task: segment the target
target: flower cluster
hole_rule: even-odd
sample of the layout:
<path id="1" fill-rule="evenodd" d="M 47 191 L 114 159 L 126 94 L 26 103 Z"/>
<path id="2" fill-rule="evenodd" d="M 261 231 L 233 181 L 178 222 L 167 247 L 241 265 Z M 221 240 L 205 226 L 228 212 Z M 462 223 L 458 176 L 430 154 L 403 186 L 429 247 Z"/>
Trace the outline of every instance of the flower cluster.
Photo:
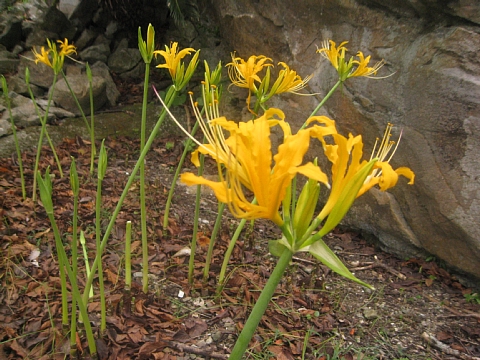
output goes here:
<path id="1" fill-rule="evenodd" d="M 56 44 L 47 38 L 48 49 L 42 46 L 39 54 L 34 48 L 32 51 L 35 57 L 35 63 L 38 64 L 39 62 L 43 63 L 52 68 L 55 74 L 59 74 L 63 67 L 65 57 L 75 53 L 76 55 L 76 47 L 73 45 L 68 43 L 68 38 L 63 41 L 59 40 L 56 42 L 59 43 L 60 51 L 58 51 Z"/>
<path id="2" fill-rule="evenodd" d="M 331 41 L 324 41 L 323 47 L 317 50 L 317 52 L 330 61 L 334 68 L 336 69 L 339 76 L 339 80 L 343 82 L 349 78 L 354 77 L 367 77 L 371 78 L 376 76 L 379 69 L 385 64 L 384 60 L 377 62 L 373 67 L 369 67 L 370 56 L 365 57 L 361 51 L 356 52 L 358 60 L 355 60 L 352 56 L 347 62 L 346 57 L 347 48 L 344 46 L 349 42 L 344 41 L 337 47 L 335 41 L 329 40 Z"/>

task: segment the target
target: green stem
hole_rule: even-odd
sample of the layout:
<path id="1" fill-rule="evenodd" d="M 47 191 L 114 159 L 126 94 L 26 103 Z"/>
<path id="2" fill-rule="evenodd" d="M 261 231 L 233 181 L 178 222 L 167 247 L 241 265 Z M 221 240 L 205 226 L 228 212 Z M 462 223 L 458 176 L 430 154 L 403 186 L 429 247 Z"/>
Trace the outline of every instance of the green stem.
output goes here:
<path id="1" fill-rule="evenodd" d="M 189 152 L 190 147 L 193 142 L 190 138 L 187 138 L 185 145 L 185 147 L 173 178 L 168 195 L 165 208 L 163 223 L 163 229 L 165 232 L 168 228 L 169 218 L 168 218 L 176 184 L 186 157 Z M 199 126 L 198 120 L 192 129 L 191 136 L 194 136 Z"/>
<path id="2" fill-rule="evenodd" d="M 54 74 L 53 84 L 52 86 L 52 90 L 49 95 L 47 105 L 44 116 L 39 116 L 41 123 L 41 130 L 40 132 L 34 168 L 34 172 L 32 200 L 35 202 L 36 200 L 36 192 L 37 176 L 40 157 L 42 144 L 43 144 L 43 138 L 46 132 L 46 123 L 50 106 L 53 96 L 55 84 L 56 84 L 57 76 L 58 75 Z M 39 113 L 33 93 L 29 85 L 27 85 L 33 102 L 39 115 Z M 59 166 L 59 170 L 62 175 L 61 166 Z M 56 153 L 53 147 L 52 149 L 55 155 Z"/>
<path id="3" fill-rule="evenodd" d="M 65 74 L 63 70 L 61 72 L 64 80 L 76 104 L 85 123 L 87 128 L 88 132 L 91 133 L 91 129 L 89 124 L 87 120 L 84 112 L 78 100 L 78 99 L 70 85 Z"/>
<path id="4" fill-rule="evenodd" d="M 222 218 L 226 203 L 220 203 L 219 201 L 218 206 L 217 215 L 214 227 L 212 231 L 206 258 L 203 279 L 204 283 L 208 282 L 209 274 L 209 270 L 212 259 L 213 250 L 215 242 L 218 232 L 220 228 Z"/>
<path id="5" fill-rule="evenodd" d="M 125 290 L 126 290 L 130 291 L 131 287 L 131 233 L 131 221 L 127 221 L 126 224 L 126 230 L 125 251 Z"/>
<path id="6" fill-rule="evenodd" d="M 106 304 L 104 288 L 103 268 L 102 261 L 98 261 L 98 274 L 99 288 L 101 311 L 101 320 L 100 333 L 103 334 L 106 329 Z M 101 218 L 102 196 L 102 179 L 98 177 L 97 182 L 96 207 L 96 248 L 100 250 L 101 238 Z M 97 169 L 97 172 L 101 173 L 101 169 Z M 93 273 L 96 270 L 92 270 Z M 101 254 L 100 257 L 101 260 Z"/>
<path id="7" fill-rule="evenodd" d="M 148 240 L 147 236 L 146 211 L 145 179 L 145 161 L 140 162 L 140 195 L 141 217 L 141 234 L 142 250 L 143 292 L 148 294 Z M 140 152 L 145 148 L 147 104 L 147 100 L 149 79 L 150 64 L 146 62 L 144 81 L 142 109 L 141 124 L 141 135 Z"/>
<path id="8" fill-rule="evenodd" d="M 292 258 L 293 253 L 286 249 L 284 250 L 275 267 L 252 310 L 252 311 L 240 334 L 230 355 L 228 360 L 241 360 L 248 347 L 248 345 L 256 330 L 260 321 L 266 310 L 270 301 L 288 266 Z"/>
<path id="9" fill-rule="evenodd" d="M 89 63 L 86 64 L 89 83 L 90 106 L 90 127 L 89 129 L 91 145 L 91 151 L 90 172 L 90 176 L 93 176 L 94 168 L 94 160 L 96 153 L 95 139 L 94 116 L 94 104 L 93 93 L 92 76 L 90 68 L 88 64 Z"/>
<path id="10" fill-rule="evenodd" d="M 78 192 L 74 192 L 74 202 L 73 213 L 72 236 L 72 243 L 71 256 L 73 276 L 77 277 L 78 271 L 77 255 L 78 238 L 77 234 L 78 216 Z M 71 351 L 75 352 L 76 346 L 76 325 L 77 321 L 76 316 L 77 315 L 76 308 L 76 301 L 75 297 L 72 297 L 72 310 L 70 330 L 70 341 Z"/>
<path id="11" fill-rule="evenodd" d="M 53 213 L 47 213 L 48 216 L 52 225 L 55 237 L 59 265 L 64 264 L 67 273 L 69 277 L 72 289 L 72 294 L 75 299 L 79 309 L 82 318 L 86 320 L 84 323 L 87 339 L 89 346 L 90 354 L 96 354 L 96 345 L 88 315 L 85 303 L 82 299 L 81 295 L 78 288 L 78 284 L 74 273 L 71 267 L 69 266 L 66 253 L 61 240 L 59 231 L 55 221 Z"/>
<path id="12" fill-rule="evenodd" d="M 191 249 L 189 261 L 189 265 L 188 280 L 190 284 L 193 284 L 194 268 L 194 261 L 196 250 L 196 243 L 198 230 L 199 212 L 200 208 L 201 192 L 201 185 L 197 185 L 196 190 L 195 210 L 194 215 L 193 233 L 192 236 Z M 202 153 L 199 158 L 200 164 L 198 171 L 198 176 L 202 176 L 203 172 L 204 164 L 204 156 Z"/>
<path id="13" fill-rule="evenodd" d="M 219 276 L 218 286 L 216 291 L 217 297 L 221 293 L 224 283 L 226 270 L 232 253 L 238 239 L 246 223 L 247 219 L 242 219 L 237 227 L 235 232 L 230 241 L 229 245 L 225 254 L 221 269 Z"/>
<path id="14" fill-rule="evenodd" d="M 92 265 L 90 276 L 87 279 L 83 295 L 84 302 L 86 303 L 88 299 L 88 295 L 93 282 L 94 274 L 97 268 L 101 258 L 101 256 L 107 244 L 108 238 L 114 226 L 117 217 L 121 209 L 124 199 L 125 199 L 139 169 L 140 163 L 144 161 L 146 154 L 150 148 L 163 121 L 167 113 L 166 109 L 162 109 L 162 112 L 156 124 L 147 141 L 143 150 L 140 155 L 138 160 L 128 179 L 124 189 L 118 201 L 106 230 L 99 248 L 97 248 L 97 254 Z M 170 107 L 178 93 L 178 92 L 173 89 L 166 94 L 166 106 Z"/>
<path id="15" fill-rule="evenodd" d="M 325 103 L 333 94 L 340 85 L 343 82 L 339 80 L 337 82 L 322 100 L 312 112 L 308 118 L 314 116 Z M 305 122 L 300 129 L 302 129 L 306 127 L 307 123 Z"/>

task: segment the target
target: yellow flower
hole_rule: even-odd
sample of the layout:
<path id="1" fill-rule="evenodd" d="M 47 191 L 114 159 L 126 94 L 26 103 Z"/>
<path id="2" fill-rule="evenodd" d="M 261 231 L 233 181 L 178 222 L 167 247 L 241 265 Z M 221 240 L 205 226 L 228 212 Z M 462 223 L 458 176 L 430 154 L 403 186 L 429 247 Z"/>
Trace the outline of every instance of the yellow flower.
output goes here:
<path id="1" fill-rule="evenodd" d="M 278 77 L 270 90 L 269 94 L 267 98 L 269 98 L 276 94 L 288 92 L 300 95 L 305 95 L 298 92 L 303 89 L 307 86 L 308 81 L 312 78 L 313 75 L 310 75 L 303 79 L 293 70 L 291 70 L 287 64 L 283 62 L 280 62 L 279 65 L 281 65 L 284 69 L 280 71 Z"/>
<path id="2" fill-rule="evenodd" d="M 256 93 L 258 89 L 255 82 L 260 82 L 262 81 L 258 74 L 260 72 L 265 68 L 273 65 L 266 62 L 272 60 L 264 55 L 257 56 L 253 55 L 246 61 L 239 57 L 235 57 L 234 52 L 232 55 L 232 62 L 227 64 L 229 77 L 233 85 L 243 88 L 249 89 L 247 101 L 248 108 L 250 111 L 251 93 Z"/>
<path id="3" fill-rule="evenodd" d="M 257 73 L 261 72 L 265 68 L 272 65 L 265 62 L 272 60 L 268 57 L 261 55 L 259 56 L 251 55 L 247 61 L 232 54 L 232 62 L 227 64 L 228 68 L 228 74 L 233 85 L 243 88 L 246 88 L 253 92 L 257 91 L 257 88 L 254 81 L 261 82 L 261 80 Z"/>
<path id="4" fill-rule="evenodd" d="M 380 190 L 384 191 L 396 185 L 399 174 L 410 179 L 409 184 L 413 184 L 414 178 L 414 174 L 409 168 L 403 167 L 393 170 L 389 163 L 393 152 L 389 159 L 385 160 L 392 145 L 389 141 L 391 126 L 385 133 L 384 139 L 378 151 L 372 155 L 369 161 L 362 160 L 363 154 L 363 141 L 360 135 L 354 137 L 351 133 L 348 138 L 336 133 L 332 134 L 333 140 L 333 144 L 328 144 L 322 136 L 317 138 L 322 142 L 324 150 L 326 156 L 332 164 L 332 170 L 331 191 L 327 202 L 318 216 L 319 219 L 325 219 L 330 213 L 337 202 L 344 192 L 351 184 L 356 174 L 374 161 L 373 169 L 370 174 L 367 174 L 362 186 L 359 189 L 355 197 L 359 197 L 375 185 L 379 183 Z M 310 118 L 308 123 L 313 122 Z"/>
<path id="5" fill-rule="evenodd" d="M 172 42 L 171 47 L 165 46 L 165 51 L 161 50 L 154 51 L 155 55 L 160 55 L 165 59 L 165 64 L 157 65 L 157 68 L 166 68 L 169 72 L 176 88 L 179 90 L 183 88 L 187 84 L 194 72 L 198 63 L 199 49 L 197 52 L 192 48 L 186 48 L 178 52 L 177 48 L 179 43 L 175 42 Z M 184 57 L 192 53 L 195 52 L 186 71 L 184 69 L 184 65 L 181 61 Z"/>
<path id="6" fill-rule="evenodd" d="M 47 40 L 48 48 L 50 49 L 46 50 L 42 45 L 41 49 L 41 53 L 38 53 L 33 47 L 32 51 L 35 57 L 35 63 L 41 62 L 45 64 L 53 69 L 55 74 L 57 74 L 62 70 L 65 56 L 68 56 L 76 52 L 76 48 L 73 44 L 68 45 L 68 39 L 65 38 L 64 42 L 60 40 L 56 41 L 60 44 L 60 53 L 57 49 L 56 44 L 48 39 Z"/>
<path id="7" fill-rule="evenodd" d="M 227 159 L 220 159 L 212 148 L 211 155 L 226 168 L 226 175 L 221 177 L 218 182 L 199 177 L 190 172 L 182 175 L 181 180 L 188 185 L 203 184 L 211 187 L 220 201 L 228 204 L 232 212 L 236 217 L 248 219 L 265 218 L 274 221 L 277 225 L 282 226 L 283 222 L 279 212 L 279 207 L 294 176 L 299 173 L 328 185 L 327 177 L 319 168 L 312 163 L 302 164 L 304 155 L 308 149 L 312 132 L 319 134 L 326 128 L 318 126 L 300 131 L 293 136 L 281 110 L 272 108 L 267 110 L 263 116 L 251 121 L 239 123 L 228 121 L 223 117 L 215 119 L 211 122 L 229 132 L 230 136 L 224 141 L 230 152 Z M 284 132 L 284 141 L 278 148 L 277 154 L 273 156 L 271 150 L 270 127 L 280 125 Z M 256 199 L 256 203 L 252 203 L 245 193 L 245 189 L 251 190 Z"/>
<path id="8" fill-rule="evenodd" d="M 348 42 L 346 41 L 342 42 L 337 49 L 335 42 L 331 40 L 327 41 L 323 41 L 322 47 L 316 51 L 329 60 L 339 75 L 339 80 L 344 81 L 351 77 L 358 77 L 360 76 L 372 78 L 376 75 L 378 70 L 385 64 L 384 60 L 376 63 L 373 67 L 369 67 L 368 65 L 370 61 L 370 56 L 364 57 L 363 53 L 359 51 L 357 54 L 358 60 L 355 60 L 352 56 L 347 62 L 346 57 L 347 48 L 345 46 Z M 357 65 L 356 69 L 353 65 Z"/>
<path id="9" fill-rule="evenodd" d="M 38 64 L 38 62 L 41 62 L 52 68 L 53 68 L 53 66 L 50 60 L 49 55 L 49 54 L 51 50 L 45 50 L 45 47 L 42 46 L 41 49 L 41 53 L 38 53 L 33 47 L 32 51 L 35 57 L 35 63 Z"/>
<path id="10" fill-rule="evenodd" d="M 76 54 L 76 47 L 72 44 L 69 45 L 68 43 L 68 39 L 66 37 L 63 42 L 61 40 L 57 40 L 57 44 L 58 42 L 60 45 L 60 49 L 59 56 L 62 57 L 68 56 L 74 53 Z"/>
<path id="11" fill-rule="evenodd" d="M 406 167 L 400 167 L 394 170 L 389 163 L 397 149 L 401 139 L 402 134 L 401 132 L 397 142 L 390 140 L 393 126 L 391 123 L 388 123 L 381 142 L 377 150 L 378 139 L 376 140 L 370 159 L 378 159 L 371 174 L 366 178 L 364 184 L 360 190 L 358 196 L 362 195 L 372 187 L 378 184 L 381 190 L 384 191 L 396 185 L 399 174 L 409 179 L 408 185 L 414 184 L 415 175 L 412 170 Z"/>

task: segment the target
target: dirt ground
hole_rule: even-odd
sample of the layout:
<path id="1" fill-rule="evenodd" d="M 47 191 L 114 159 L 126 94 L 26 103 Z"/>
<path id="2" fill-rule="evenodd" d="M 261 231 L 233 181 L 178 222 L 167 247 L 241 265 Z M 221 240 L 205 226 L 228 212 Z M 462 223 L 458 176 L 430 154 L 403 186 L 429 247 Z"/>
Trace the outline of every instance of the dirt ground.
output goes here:
<path id="1" fill-rule="evenodd" d="M 238 222 L 226 210 L 221 229 L 214 246 L 213 257 L 207 280 L 202 280 L 206 254 L 217 209 L 216 200 L 208 193 L 203 194 L 193 284 L 188 283 L 188 254 L 192 233 L 194 195 L 191 189 L 177 185 L 167 232 L 162 227 L 166 196 L 183 147 L 183 139 L 175 138 L 164 139 L 158 138 L 147 157 L 148 195 L 148 222 L 150 291 L 145 295 L 141 289 L 141 254 L 139 221 L 138 182 L 134 182 L 115 224 L 103 258 L 108 303 L 107 332 L 96 339 L 100 359 L 226 359 L 252 307 L 275 264 L 275 259 L 267 252 L 267 240 L 278 238 L 278 232 L 269 222 L 259 221 L 245 229 L 234 250 L 227 272 L 228 281 L 219 297 L 215 296 L 217 281 L 224 254 Z M 375 287 L 374 292 L 341 278 L 307 255 L 296 256 L 260 324 L 246 357 L 250 359 L 478 359 L 480 355 L 480 298 L 473 289 L 466 288 L 435 259 L 399 259 L 383 252 L 357 234 L 338 230 L 324 239 L 357 277 Z M 22 156 L 26 172 L 28 199 L 22 200 L 17 162 L 13 157 L 0 160 L 0 348 L 0 359 L 64 359 L 69 350 L 68 337 L 62 333 L 60 284 L 53 232 L 43 207 L 31 201 L 34 153 L 26 151 Z M 60 178 L 49 149 L 44 146 L 41 158 L 42 174 L 49 165 L 56 176 L 53 182 L 55 216 L 69 253 L 73 206 L 68 173 L 71 155 L 76 158 L 80 179 L 79 226 L 85 233 L 90 264 L 96 252 L 94 228 L 96 181 L 89 176 L 89 142 L 79 137 L 66 139 L 57 148 L 62 165 L 67 174 Z M 123 137 L 109 137 L 105 141 L 108 151 L 108 168 L 103 185 L 102 223 L 105 228 L 138 155 L 139 140 Z M 134 280 L 131 303 L 124 296 L 124 250 L 125 222 L 132 220 L 134 231 L 132 250 Z M 95 292 L 88 307 L 91 325 L 98 331 L 100 316 L 98 285 L 95 281 Z M 81 331 L 76 339 L 79 357 L 89 358 L 85 335 Z M 83 256 L 79 255 L 81 287 L 85 280 Z M 207 169 L 216 167 L 207 162 Z"/>

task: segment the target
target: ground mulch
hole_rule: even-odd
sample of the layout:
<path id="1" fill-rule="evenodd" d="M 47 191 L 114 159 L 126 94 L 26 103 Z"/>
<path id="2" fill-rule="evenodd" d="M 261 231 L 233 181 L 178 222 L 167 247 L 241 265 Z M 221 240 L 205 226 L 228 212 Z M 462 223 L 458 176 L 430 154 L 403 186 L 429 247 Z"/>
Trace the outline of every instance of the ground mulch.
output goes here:
<path id="1" fill-rule="evenodd" d="M 98 359 L 226 359 L 250 311 L 275 264 L 275 259 L 267 253 L 266 239 L 275 239 L 279 234 L 268 222 L 259 221 L 245 230 L 233 253 L 228 272 L 228 281 L 220 297 L 215 296 L 217 279 L 224 254 L 237 223 L 233 217 L 226 215 L 214 248 L 212 264 L 207 279 L 203 280 L 205 258 L 217 209 L 216 201 L 208 194 L 203 198 L 193 284 L 188 283 L 188 251 L 192 235 L 193 195 L 180 185 L 177 190 L 167 231 L 162 226 L 165 202 L 172 177 L 183 148 L 182 138 L 156 139 L 147 159 L 149 263 L 150 287 L 146 295 L 141 288 L 141 253 L 139 220 L 138 181 L 134 183 L 118 217 L 103 256 L 108 306 L 107 332 L 97 335 Z M 334 274 L 308 256 L 298 255 L 277 291 L 251 343 L 248 359 L 477 359 L 480 355 L 480 304 L 476 303 L 475 290 L 464 286 L 441 263 L 432 259 L 399 259 L 383 252 L 356 233 L 338 230 L 325 240 L 359 278 L 375 286 L 375 291 L 366 290 Z M 17 160 L 13 156 L 0 161 L 0 359 L 63 359 L 69 352 L 69 340 L 61 325 L 61 294 L 53 231 L 41 203 L 31 201 L 35 151 L 23 152 L 28 199 L 22 200 Z M 70 250 L 73 203 L 68 174 L 71 156 L 75 157 L 80 179 L 79 227 L 85 234 L 90 264 L 95 255 L 95 206 L 96 180 L 89 175 L 90 144 L 84 138 L 66 139 L 56 148 L 66 176 L 60 178 L 50 148 L 43 147 L 40 168 L 43 174 L 48 165 L 55 176 L 53 183 L 54 213 L 69 254 Z M 122 137 L 105 139 L 108 152 L 108 168 L 103 185 L 102 226 L 106 226 L 138 155 L 139 140 Z M 125 223 L 132 220 L 134 231 L 132 250 L 134 281 L 131 300 L 124 295 L 124 257 Z M 88 305 L 91 324 L 97 332 L 100 324 L 100 303 L 96 283 L 94 295 Z M 77 337 L 78 358 L 89 358 L 86 340 L 81 330 Z M 85 280 L 82 251 L 79 246 L 80 287 Z"/>

